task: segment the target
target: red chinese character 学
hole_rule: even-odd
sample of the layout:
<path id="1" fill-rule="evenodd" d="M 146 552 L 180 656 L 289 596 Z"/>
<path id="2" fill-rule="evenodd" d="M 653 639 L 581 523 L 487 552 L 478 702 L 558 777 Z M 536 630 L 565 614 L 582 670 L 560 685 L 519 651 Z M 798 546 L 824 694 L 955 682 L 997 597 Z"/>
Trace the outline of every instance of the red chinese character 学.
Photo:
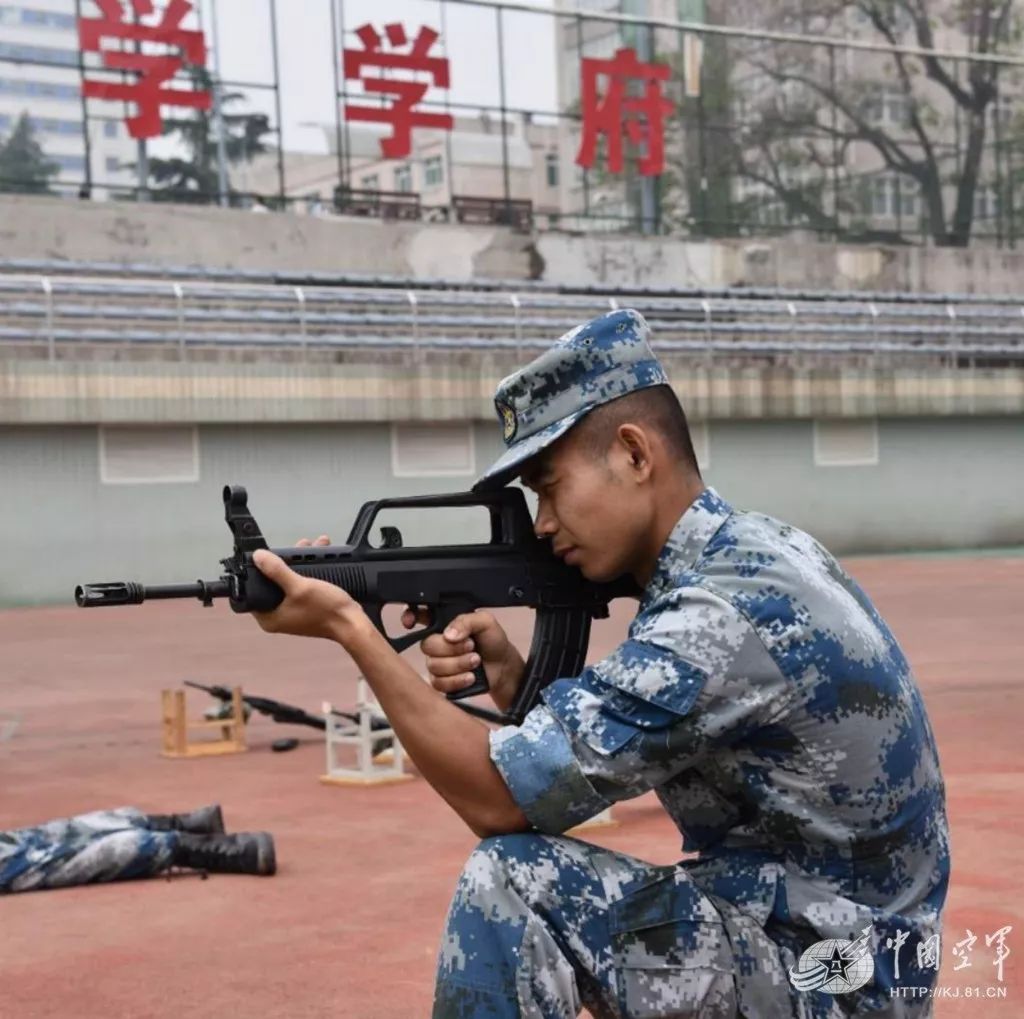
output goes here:
<path id="1" fill-rule="evenodd" d="M 430 83 L 376 76 L 364 77 L 364 70 L 374 68 L 425 73 L 429 75 L 434 86 L 447 88 L 449 84 L 449 63 L 446 58 L 428 57 L 428 52 L 438 38 L 438 32 L 423 25 L 407 53 L 381 50 L 382 38 L 371 24 L 366 24 L 355 30 L 363 49 L 344 49 L 343 54 L 344 77 L 348 80 L 361 80 L 367 92 L 395 96 L 395 101 L 385 106 L 346 105 L 346 116 L 351 120 L 391 124 L 392 135 L 380 141 L 382 155 L 386 158 L 404 158 L 411 152 L 411 128 L 416 127 L 431 127 L 450 131 L 454 123 L 451 115 L 413 110 L 430 88 Z M 386 40 L 394 48 L 410 46 L 403 24 L 394 23 L 385 25 Z"/>
<path id="2" fill-rule="evenodd" d="M 587 168 L 594 166 L 598 137 L 602 133 L 607 139 L 607 168 L 614 173 L 621 173 L 623 165 L 623 131 L 635 145 L 646 143 L 646 150 L 638 161 L 639 173 L 646 176 L 662 174 L 664 166 L 664 118 L 673 110 L 673 103 L 662 94 L 662 82 L 668 79 L 671 69 L 664 64 L 640 63 L 633 48 L 620 48 L 611 60 L 584 58 L 581 62 L 581 95 L 582 137 L 576 163 Z M 628 81 L 640 81 L 644 87 L 643 96 L 627 97 L 626 88 Z M 603 97 L 598 95 L 598 80 L 601 75 L 609 77 L 608 87 Z"/>
<path id="3" fill-rule="evenodd" d="M 169 0 L 157 24 L 143 24 L 140 20 L 154 16 L 155 10 L 151 0 L 129 0 L 135 18 L 129 21 L 121 0 L 94 0 L 103 15 L 99 18 L 80 18 L 78 24 L 81 51 L 101 53 L 105 69 L 132 72 L 135 80 L 123 82 L 83 80 L 82 90 L 85 97 L 135 103 L 137 115 L 125 119 L 129 134 L 137 139 L 159 136 L 162 130 L 160 106 L 170 106 L 210 109 L 212 96 L 206 91 L 164 87 L 185 64 L 205 67 L 206 47 L 203 32 L 182 29 L 180 24 L 193 7 L 189 0 Z M 158 54 L 130 51 L 123 48 L 123 41 L 158 44 L 177 50 L 177 53 Z"/>

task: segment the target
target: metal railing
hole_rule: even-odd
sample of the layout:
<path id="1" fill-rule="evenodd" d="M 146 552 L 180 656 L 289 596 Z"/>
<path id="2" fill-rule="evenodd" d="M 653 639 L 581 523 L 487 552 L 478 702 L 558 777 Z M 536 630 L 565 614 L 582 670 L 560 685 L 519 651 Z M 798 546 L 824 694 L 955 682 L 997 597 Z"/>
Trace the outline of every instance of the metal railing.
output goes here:
<path id="1" fill-rule="evenodd" d="M 1004 295 L 869 294 L 765 289 L 665 290 L 580 288 L 518 281 L 478 281 L 466 285 L 444 280 L 191 270 L 186 267 L 118 266 L 99 263 L 26 262 L 0 262 L 0 356 L 63 359 L 95 355 L 111 345 L 132 350 L 133 356 L 189 358 L 194 351 L 313 351 L 407 349 L 420 356 L 426 351 L 514 351 L 518 357 L 530 358 L 576 324 L 614 308 L 632 306 L 648 317 L 656 351 L 732 364 L 769 359 L 775 363 L 816 358 L 918 363 L 934 359 L 958 367 L 1024 365 L 1024 301 Z"/>

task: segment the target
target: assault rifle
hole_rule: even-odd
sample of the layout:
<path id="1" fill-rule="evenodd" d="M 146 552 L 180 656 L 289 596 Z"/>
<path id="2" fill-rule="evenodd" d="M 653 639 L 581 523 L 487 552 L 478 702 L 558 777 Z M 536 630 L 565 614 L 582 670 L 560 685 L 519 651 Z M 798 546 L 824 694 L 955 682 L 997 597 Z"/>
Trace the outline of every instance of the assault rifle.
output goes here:
<path id="1" fill-rule="evenodd" d="M 295 572 L 339 586 L 358 602 L 394 650 L 401 652 L 433 633 L 442 632 L 456 616 L 480 608 L 527 606 L 537 610 L 534 634 L 522 681 L 508 712 L 499 713 L 460 701 L 489 690 L 483 666 L 475 668 L 472 686 L 446 695 L 469 713 L 496 723 L 519 725 L 539 699 L 541 690 L 556 678 L 577 676 L 585 663 L 592 618 L 607 618 L 609 602 L 618 597 L 639 597 L 642 591 L 630 575 L 608 583 L 593 583 L 553 554 L 549 542 L 536 536 L 523 491 L 514 487 L 493 491 L 383 499 L 363 504 L 345 545 L 272 548 Z M 254 551 L 269 547 L 249 509 L 245 487 L 226 486 L 223 491 L 225 518 L 234 538 L 234 554 L 220 561 L 225 571 L 218 580 L 152 587 L 133 582 L 92 583 L 76 586 L 75 599 L 80 607 L 140 604 L 147 600 L 195 597 L 208 607 L 215 599 L 228 598 L 234 612 L 271 611 L 283 600 L 283 591 L 261 573 L 252 561 Z M 489 543 L 405 548 L 398 527 L 382 526 L 380 546 L 370 544 L 371 527 L 382 509 L 460 508 L 482 505 L 489 510 L 491 534 Z M 415 632 L 397 636 L 388 635 L 381 615 L 384 605 L 425 605 L 431 610 L 430 622 Z"/>

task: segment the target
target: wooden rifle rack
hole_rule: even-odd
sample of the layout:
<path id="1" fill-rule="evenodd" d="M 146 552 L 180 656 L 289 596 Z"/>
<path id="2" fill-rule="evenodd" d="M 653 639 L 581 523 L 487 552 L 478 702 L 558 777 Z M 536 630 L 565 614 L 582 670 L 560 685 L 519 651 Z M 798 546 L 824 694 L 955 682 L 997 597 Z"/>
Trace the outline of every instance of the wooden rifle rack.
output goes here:
<path id="1" fill-rule="evenodd" d="M 162 690 L 162 747 L 161 756 L 171 758 L 186 758 L 246 752 L 244 708 L 241 687 L 235 686 L 232 691 L 231 712 L 228 718 L 212 720 L 205 719 L 189 720 L 186 713 L 186 692 L 182 690 Z M 190 742 L 188 738 L 189 729 L 219 729 L 222 736 L 219 740 Z"/>

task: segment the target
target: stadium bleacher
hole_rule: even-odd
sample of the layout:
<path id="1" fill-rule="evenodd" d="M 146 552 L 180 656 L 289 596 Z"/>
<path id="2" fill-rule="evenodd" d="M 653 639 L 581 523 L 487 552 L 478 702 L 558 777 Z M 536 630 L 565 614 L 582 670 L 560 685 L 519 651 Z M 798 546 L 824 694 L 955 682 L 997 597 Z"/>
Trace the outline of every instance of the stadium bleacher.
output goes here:
<path id="1" fill-rule="evenodd" d="M 132 347 L 133 356 L 188 357 L 191 349 L 260 350 L 417 349 L 514 350 L 529 356 L 578 323 L 615 307 L 637 307 L 653 326 L 655 349 L 683 356 L 748 361 L 818 357 L 896 361 L 930 359 L 966 367 L 1018 364 L 1024 359 L 1024 300 L 1004 295 L 874 293 L 756 288 L 659 288 L 571 286 L 532 281 L 462 281 L 345 274 L 208 270 L 198 268 L 83 262 L 0 260 L 0 348 L 18 356 L 74 358 L 114 345 Z"/>

